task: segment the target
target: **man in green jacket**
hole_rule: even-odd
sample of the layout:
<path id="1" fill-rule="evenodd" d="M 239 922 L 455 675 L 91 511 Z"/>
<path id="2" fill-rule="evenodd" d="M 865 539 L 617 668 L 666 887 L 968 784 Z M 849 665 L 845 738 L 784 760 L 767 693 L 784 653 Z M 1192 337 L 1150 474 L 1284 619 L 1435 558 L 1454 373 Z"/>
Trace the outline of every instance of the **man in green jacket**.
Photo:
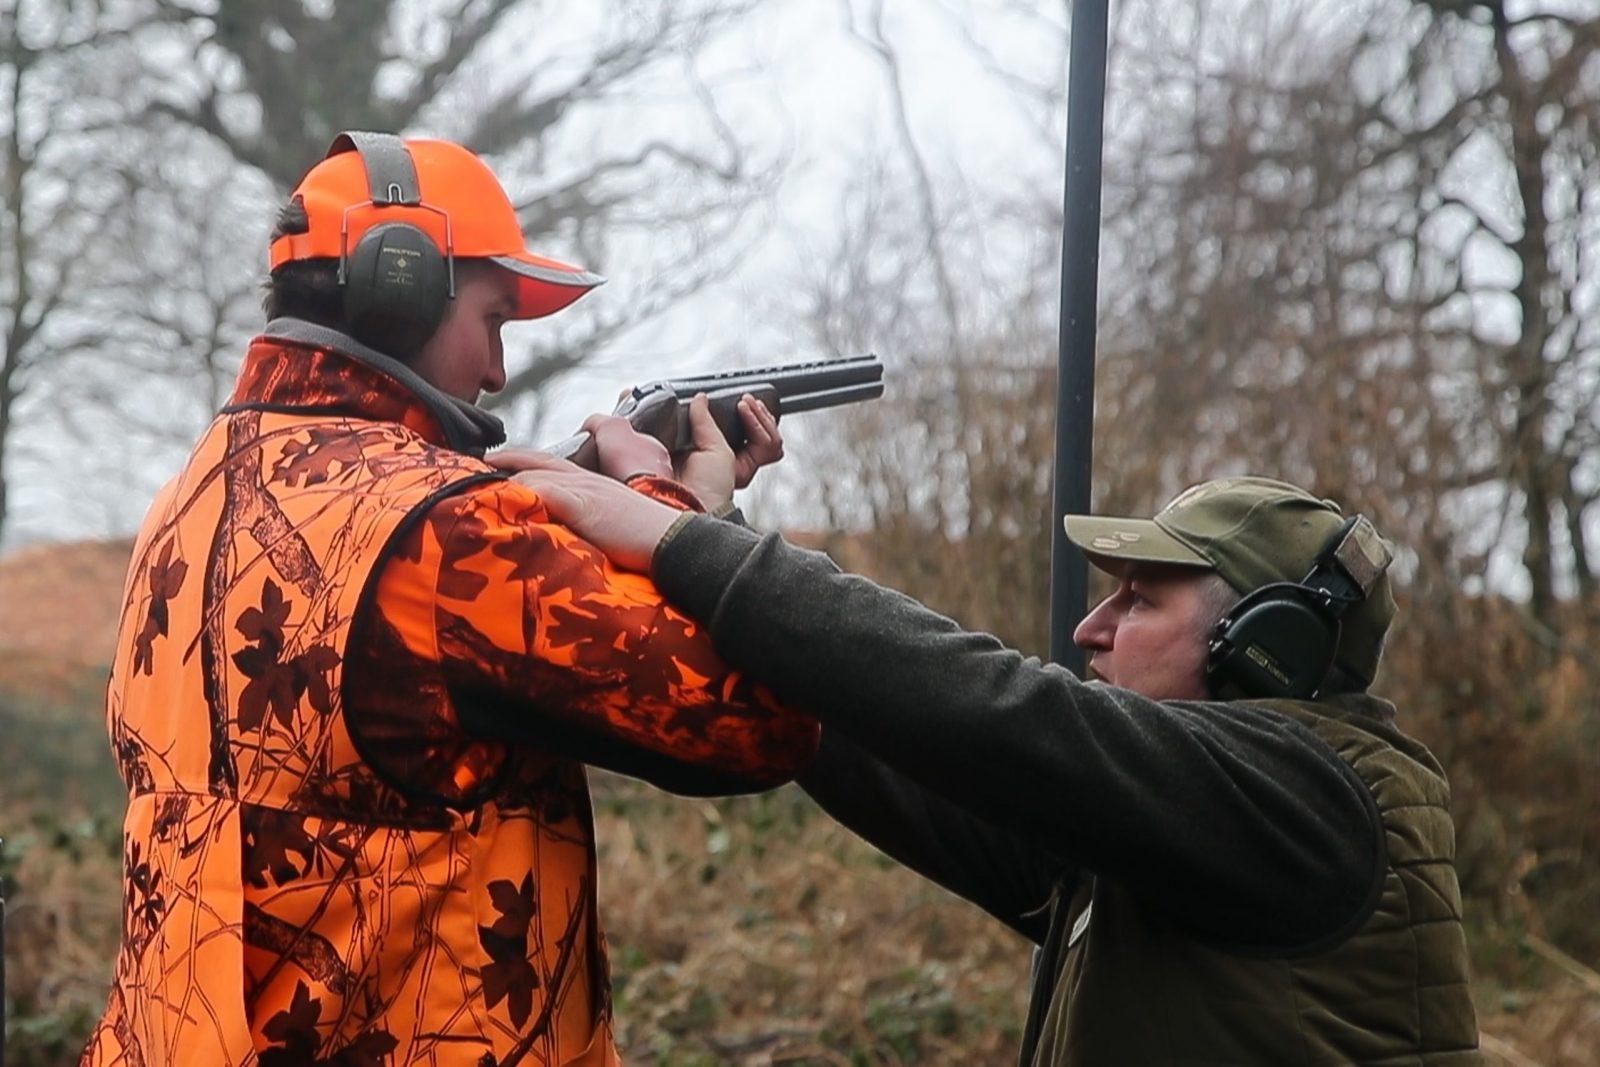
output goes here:
<path id="1" fill-rule="evenodd" d="M 775 536 L 703 516 L 684 517 L 609 480 L 548 459 L 526 456 L 522 475 L 556 515 L 625 566 L 649 572 L 670 600 L 708 627 L 721 655 L 824 723 L 823 747 L 799 781 L 833 816 L 899 860 L 980 906 L 1039 945 L 1022 1064 L 1479 1064 L 1445 777 L 1433 755 L 1397 727 L 1394 706 L 1368 693 L 1395 608 L 1384 571 L 1389 550 L 1364 521 L 1345 520 L 1336 504 L 1267 478 L 1229 478 L 1187 491 L 1150 520 L 1069 517 L 1068 533 L 1118 584 L 1074 635 L 1090 654 L 1090 682 L 1016 652 Z M 624 427 L 599 423 L 603 469 L 629 475 L 664 462 Z M 1243 699 L 1263 688 L 1310 688 L 1310 698 Z M 1306 661 L 1322 624 L 1325 650 Z"/>

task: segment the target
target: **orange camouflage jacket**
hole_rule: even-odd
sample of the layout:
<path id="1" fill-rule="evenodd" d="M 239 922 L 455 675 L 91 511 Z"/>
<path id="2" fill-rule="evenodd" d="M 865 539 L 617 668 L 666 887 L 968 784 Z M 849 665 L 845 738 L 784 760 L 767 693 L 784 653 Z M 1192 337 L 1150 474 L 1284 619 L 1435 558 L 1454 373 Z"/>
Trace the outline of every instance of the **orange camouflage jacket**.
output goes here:
<path id="1" fill-rule="evenodd" d="M 123 940 L 106 1012 L 85 1053 L 86 1064 L 615 1064 L 604 940 L 596 911 L 595 841 L 582 757 L 662 780 L 770 786 L 791 777 L 815 750 L 817 728 L 720 663 L 702 629 L 664 603 L 647 578 L 615 571 L 598 551 L 549 519 L 535 493 L 448 448 L 429 408 L 387 375 L 338 353 L 258 339 L 250 348 L 235 395 L 152 507 L 134 547 L 107 706 L 109 734 L 131 797 L 125 823 Z M 686 507 L 687 492 L 661 481 L 640 487 Z"/>

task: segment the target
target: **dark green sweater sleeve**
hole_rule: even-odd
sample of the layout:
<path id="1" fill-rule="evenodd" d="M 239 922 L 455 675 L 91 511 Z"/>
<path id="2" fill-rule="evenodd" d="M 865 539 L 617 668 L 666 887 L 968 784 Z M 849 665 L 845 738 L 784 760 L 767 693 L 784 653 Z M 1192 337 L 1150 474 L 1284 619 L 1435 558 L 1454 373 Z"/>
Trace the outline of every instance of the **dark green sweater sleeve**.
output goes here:
<path id="1" fill-rule="evenodd" d="M 815 760 L 798 776 L 798 783 L 829 815 L 906 866 L 978 906 L 1031 941 L 1042 944 L 1048 928 L 1051 895 L 1061 883 L 1075 884 L 1076 871 L 1025 837 L 978 818 L 931 789 L 926 788 L 869 753 L 838 730 L 825 730 Z"/>
<path id="2" fill-rule="evenodd" d="M 989 635 L 972 633 L 902 594 L 840 571 L 827 557 L 733 525 L 698 517 L 682 527 L 655 555 L 654 579 L 669 599 L 708 626 L 722 656 L 917 785 L 1071 865 L 1117 880 L 1171 921 L 1197 935 L 1251 949 L 1286 949 L 1313 942 L 1348 922 L 1365 903 L 1382 837 L 1368 798 L 1334 753 L 1302 725 L 1248 704 L 1155 702 L 1126 690 L 1081 681 L 1063 669 L 1024 657 Z"/>

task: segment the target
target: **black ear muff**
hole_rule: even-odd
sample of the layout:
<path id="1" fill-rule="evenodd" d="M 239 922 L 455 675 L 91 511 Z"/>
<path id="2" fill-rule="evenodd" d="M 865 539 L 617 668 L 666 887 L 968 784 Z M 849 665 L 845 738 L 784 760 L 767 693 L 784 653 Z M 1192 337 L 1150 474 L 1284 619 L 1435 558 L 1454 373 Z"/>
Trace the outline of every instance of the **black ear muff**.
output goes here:
<path id="1" fill-rule="evenodd" d="M 1310 699 L 1318 693 L 1333 666 L 1340 635 L 1340 624 L 1311 590 L 1292 583 L 1279 583 L 1261 587 L 1245 597 L 1219 623 L 1211 642 L 1206 675 L 1212 694 L 1219 699 L 1251 698 Z"/>
<path id="2" fill-rule="evenodd" d="M 356 339 L 384 353 L 404 360 L 414 355 L 437 329 L 454 294 L 454 247 L 449 213 L 423 202 L 415 163 L 405 143 L 395 134 L 349 130 L 336 137 L 328 155 L 354 150 L 359 154 L 368 179 L 369 200 L 346 208 L 342 234 L 348 232 L 350 213 L 361 208 L 403 208 L 426 211 L 442 218 L 447 245 L 443 251 L 423 228 L 408 222 L 386 222 L 366 230 L 352 248 L 342 239 L 339 280 L 342 288 L 345 329 Z"/>
<path id="3" fill-rule="evenodd" d="M 1210 644 L 1205 679 L 1213 697 L 1220 699 L 1252 698 L 1311 699 L 1319 695 L 1333 673 L 1341 635 L 1341 618 L 1346 611 L 1365 600 L 1392 562 L 1392 551 L 1364 516 L 1348 517 L 1319 553 L 1308 575 L 1300 583 L 1282 582 L 1263 586 L 1246 595 L 1217 625 Z"/>
<path id="4" fill-rule="evenodd" d="M 401 359 L 409 358 L 435 332 L 446 311 L 451 287 L 446 257 L 426 232 L 408 223 L 392 222 L 378 225 L 367 231 L 349 253 L 345 269 L 343 305 L 346 325 L 352 336 L 375 349 Z"/>

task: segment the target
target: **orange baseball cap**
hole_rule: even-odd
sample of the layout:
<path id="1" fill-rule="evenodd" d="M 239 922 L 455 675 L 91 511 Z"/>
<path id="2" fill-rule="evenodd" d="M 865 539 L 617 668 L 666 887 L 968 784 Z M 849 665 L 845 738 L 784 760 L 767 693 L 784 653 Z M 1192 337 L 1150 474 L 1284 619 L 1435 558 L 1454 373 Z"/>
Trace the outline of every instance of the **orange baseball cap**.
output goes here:
<path id="1" fill-rule="evenodd" d="M 606 280 L 597 274 L 528 251 L 514 209 L 501 184 L 481 158 L 458 144 L 423 139 L 403 141 L 414 174 L 415 188 L 394 203 L 374 203 L 376 190 L 354 138 L 368 138 L 363 150 L 373 141 L 399 148 L 399 139 L 369 134 L 340 134 L 326 157 L 306 174 L 293 193 L 303 202 L 309 226 L 305 232 L 281 235 L 269 248 L 271 270 L 289 262 L 346 256 L 370 228 L 384 223 L 405 222 L 422 229 L 447 256 L 489 260 L 519 276 L 520 286 L 516 318 L 536 318 L 559 311 Z"/>

